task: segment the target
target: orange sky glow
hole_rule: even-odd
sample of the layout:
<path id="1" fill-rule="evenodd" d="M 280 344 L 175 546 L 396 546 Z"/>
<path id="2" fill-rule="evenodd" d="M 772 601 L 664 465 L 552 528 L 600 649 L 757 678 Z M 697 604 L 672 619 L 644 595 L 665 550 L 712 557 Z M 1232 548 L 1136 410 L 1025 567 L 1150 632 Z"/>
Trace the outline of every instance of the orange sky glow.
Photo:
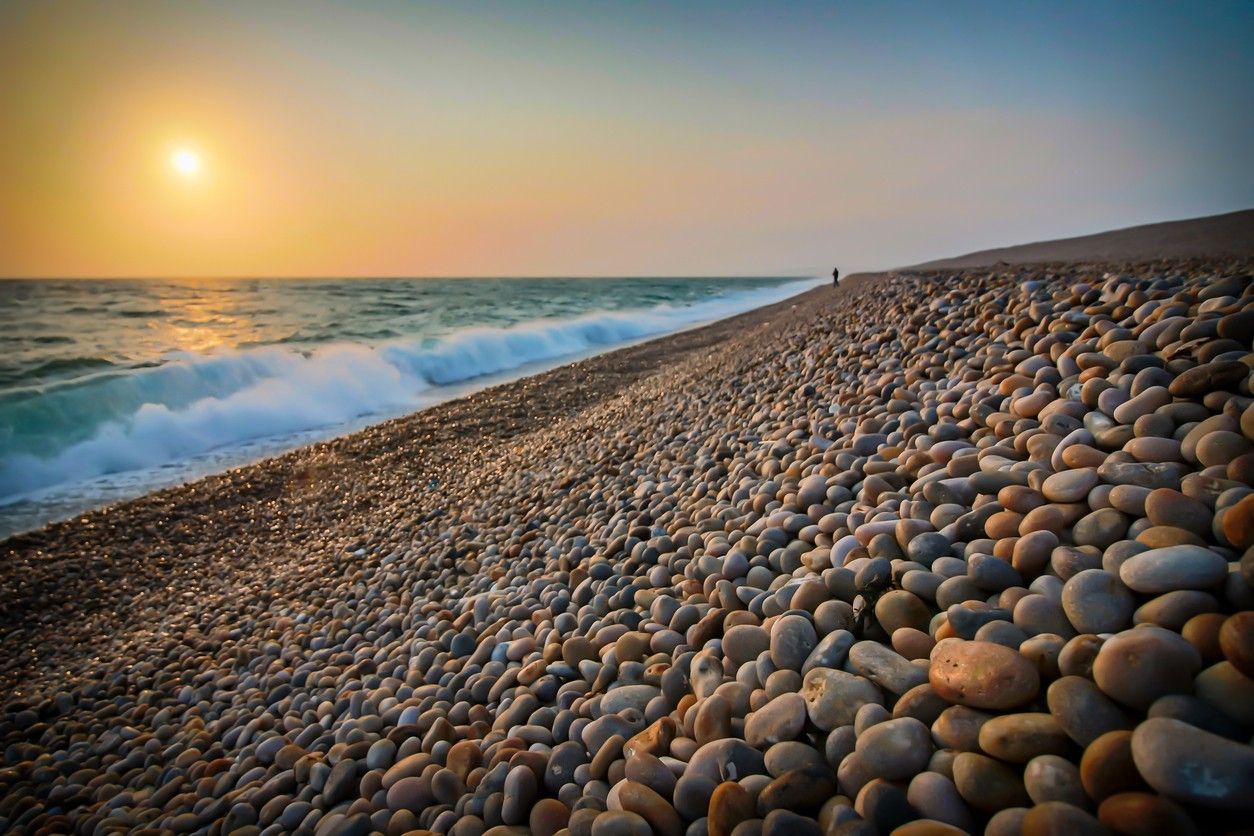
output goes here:
<path id="1" fill-rule="evenodd" d="M 1157 82 L 1151 65 L 1136 69 L 1126 58 L 1206 35 L 1166 19 L 1100 52 L 1071 42 L 1072 21 L 1035 22 L 1022 50 L 1006 47 L 1007 32 L 896 26 L 861 7 L 699 5 L 683 15 L 666 5 L 540 6 L 527 15 L 502 7 L 408 4 L 6 3 L 0 18 L 0 276 L 51 276 L 796 274 L 838 262 L 856 267 L 888 266 L 985 246 L 1246 207 L 1254 196 L 1254 180 L 1241 150 L 1252 139 L 1249 115 Z M 1249 78 L 1221 43 L 1213 46 L 1213 97 L 1239 89 Z M 1033 63 L 1035 54 L 1056 56 L 1058 66 Z"/>

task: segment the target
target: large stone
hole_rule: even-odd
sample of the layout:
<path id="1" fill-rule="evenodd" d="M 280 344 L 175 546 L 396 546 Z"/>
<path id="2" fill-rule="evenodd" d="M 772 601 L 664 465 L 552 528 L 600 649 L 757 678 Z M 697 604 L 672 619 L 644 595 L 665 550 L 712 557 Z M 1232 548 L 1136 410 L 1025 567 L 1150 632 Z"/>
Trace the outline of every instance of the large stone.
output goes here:
<path id="1" fill-rule="evenodd" d="M 1209 532 L 1212 524 L 1212 515 L 1210 509 L 1203 503 L 1172 489 L 1162 488 L 1149 492 L 1144 501 L 1145 514 L 1153 525 L 1181 528 L 1203 536 Z"/>
<path id="2" fill-rule="evenodd" d="M 1044 803 L 1050 801 L 1061 801 L 1083 807 L 1090 803 L 1083 789 L 1077 766 L 1065 758 L 1055 755 L 1046 754 L 1035 757 L 1025 766 L 1024 777 L 1025 790 L 1035 803 Z"/>
<path id="3" fill-rule="evenodd" d="M 1126 516 L 1112 508 L 1101 508 L 1083 517 L 1075 523 L 1072 529 L 1072 539 L 1078 545 L 1090 545 L 1102 550 L 1125 537 L 1129 522 Z"/>
<path id="4" fill-rule="evenodd" d="M 1062 677 L 1051 683 L 1047 691 L 1047 702 L 1051 713 L 1065 732 L 1079 745 L 1085 746 L 1109 731 L 1132 728 L 1132 723 L 1123 711 L 1089 679 L 1073 675 Z"/>
<path id="5" fill-rule="evenodd" d="M 1218 633 L 1218 642 L 1223 654 L 1234 667 L 1248 677 L 1254 678 L 1254 611 L 1246 611 L 1229 616 L 1223 623 Z"/>
<path id="6" fill-rule="evenodd" d="M 865 731 L 857 739 L 856 750 L 866 771 L 874 777 L 890 780 L 907 780 L 920 772 L 926 767 L 932 752 L 930 735 L 928 727 L 913 717 L 903 717 L 878 723 Z"/>
<path id="7" fill-rule="evenodd" d="M 1218 585 L 1228 576 L 1228 562 L 1220 555 L 1208 548 L 1185 544 L 1154 549 L 1136 554 L 1124 561 L 1119 570 L 1120 579 L 1129 588 L 1145 594 L 1156 594 L 1186 589 L 1207 589 Z"/>
<path id="8" fill-rule="evenodd" d="M 1011 807 L 1027 806 L 1030 801 L 1018 771 L 990 757 L 970 752 L 962 752 L 953 760 L 953 779 L 958 792 L 969 805 L 988 814 Z"/>
<path id="9" fill-rule="evenodd" d="M 1072 576 L 1064 585 L 1062 591 L 1062 608 L 1073 628 L 1080 633 L 1104 633 L 1122 630 L 1129 625 L 1135 606 L 1135 599 L 1118 578 L 1100 569 L 1087 569 Z"/>
<path id="10" fill-rule="evenodd" d="M 715 693 L 698 703 L 692 729 L 696 742 L 701 745 L 717 740 L 731 737 L 732 727 L 732 705 L 722 694 Z"/>
<path id="11" fill-rule="evenodd" d="M 1195 679 L 1195 692 L 1198 697 L 1221 711 L 1244 727 L 1249 728 L 1254 727 L 1254 681 L 1242 673 L 1226 659 L 1202 671 Z"/>
<path id="12" fill-rule="evenodd" d="M 1224 535 L 1231 544 L 1239 549 L 1247 549 L 1254 545 L 1254 494 L 1249 494 L 1231 506 L 1225 509 L 1222 518 L 1222 530 Z M 1254 412 L 1254 405 L 1246 413 Z"/>
<path id="13" fill-rule="evenodd" d="M 1040 686 L 1039 673 L 1031 662 L 1014 650 L 989 642 L 948 639 L 937 645 L 932 655 L 928 678 L 936 692 L 951 702 L 977 708 L 1002 710 L 1023 705 L 1035 696 Z"/>
<path id="14" fill-rule="evenodd" d="M 323 802 L 330 807 L 351 796 L 357 785 L 364 765 L 349 757 L 340 761 L 333 766 L 327 778 L 322 791 Z"/>
<path id="15" fill-rule="evenodd" d="M 633 812 L 622 810 L 608 810 L 595 816 L 591 823 L 591 828 L 587 836 L 653 836 L 653 831 L 650 825 L 644 818 Z M 577 832 L 573 823 L 577 820 L 573 815 L 571 832 L 572 836 Z M 493 828 L 492 831 L 498 831 L 502 828 Z M 588 812 L 596 813 L 594 809 Z"/>
<path id="16" fill-rule="evenodd" d="M 532 803 L 535 799 L 538 786 L 535 772 L 529 766 L 521 764 L 510 769 L 504 782 L 504 804 L 502 808 L 502 818 L 506 824 L 520 824 L 528 820 Z"/>
<path id="17" fill-rule="evenodd" d="M 849 651 L 846 666 L 885 689 L 896 694 L 900 695 L 927 681 L 927 673 L 921 668 L 913 664 L 890 648 L 873 641 L 864 641 L 854 644 Z"/>
<path id="18" fill-rule="evenodd" d="M 858 710 L 865 704 L 883 705 L 883 696 L 877 687 L 866 678 L 844 671 L 825 668 L 814 668 L 805 675 L 800 693 L 805 702 L 808 715 L 812 723 L 821 730 L 830 731 L 841 726 L 852 725 Z"/>
<path id="19" fill-rule="evenodd" d="M 1127 792 L 1112 796 L 1103 801 L 1098 809 L 1098 818 L 1101 823 L 1115 833 L 1142 836 L 1200 836 L 1200 832 L 1192 819 L 1181 806 L 1165 797 L 1145 792 Z"/>
<path id="20" fill-rule="evenodd" d="M 635 781 L 623 780 L 614 785 L 610 791 L 606 802 L 608 809 L 632 812 L 640 816 L 648 822 L 658 836 L 682 836 L 684 829 L 682 821 L 671 805 L 660 795 L 648 787 Z"/>
<path id="21" fill-rule="evenodd" d="M 718 784 L 710 798 L 708 810 L 708 836 L 729 836 L 736 827 L 742 822 L 756 817 L 756 800 L 741 784 L 734 781 L 726 781 Z"/>
<path id="22" fill-rule="evenodd" d="M 807 658 L 818 642 L 817 632 L 809 619 L 799 615 L 786 615 L 777 620 L 772 626 L 770 634 L 770 658 L 777 667 L 799 671 Z"/>
<path id="23" fill-rule="evenodd" d="M 727 629 L 722 640 L 723 653 L 734 667 L 756 660 L 761 653 L 770 648 L 770 634 L 760 626 L 745 624 L 738 624 Z"/>
<path id="24" fill-rule="evenodd" d="M 745 724 L 745 739 L 751 746 L 764 749 L 775 743 L 796 738 L 805 726 L 807 711 L 807 703 L 798 693 L 784 693 L 769 702 L 760 709 L 748 715 Z"/>
<path id="25" fill-rule="evenodd" d="M 1016 763 L 1026 763 L 1037 756 L 1047 754 L 1060 755 L 1067 754 L 1072 747 L 1071 740 L 1055 718 L 1047 713 L 1028 712 L 998 716 L 990 720 L 981 727 L 979 735 L 979 745 L 983 751 L 1001 760 Z"/>
<path id="26" fill-rule="evenodd" d="M 978 737 L 980 730 L 994 715 L 979 711 L 960 705 L 953 705 L 943 711 L 933 723 L 931 728 L 933 740 L 939 747 L 960 751 L 976 751 L 978 747 Z"/>
<path id="27" fill-rule="evenodd" d="M 1222 738 L 1181 721 L 1165 718 L 1153 718 L 1142 722 L 1132 734 L 1132 754 L 1137 770 L 1156 791 L 1177 800 L 1202 806 L 1238 810 L 1254 810 L 1254 747 Z"/>
<path id="28" fill-rule="evenodd" d="M 649 701 L 660 694 L 660 689 L 654 686 L 645 684 L 623 685 L 609 690 L 601 699 L 601 711 L 605 714 L 618 714 L 627 709 L 633 709 L 643 712 Z"/>
<path id="29" fill-rule="evenodd" d="M 1098 468 L 1098 476 L 1106 483 L 1114 485 L 1133 485 L 1150 489 L 1165 487 L 1178 489 L 1183 475 L 1188 472 L 1185 465 L 1173 462 L 1157 463 L 1125 462 L 1108 462 Z"/>
<path id="30" fill-rule="evenodd" d="M 1178 634 L 1156 626 L 1143 626 L 1116 634 L 1103 644 L 1093 664 L 1094 680 L 1104 693 L 1125 705 L 1144 711 L 1159 697 L 1167 694 L 1192 692 L 1193 678 L 1201 669 L 1201 659 L 1195 648 Z"/>
<path id="31" fill-rule="evenodd" d="M 737 781 L 749 775 L 760 775 L 766 773 L 763 753 L 737 738 L 726 738 L 705 744 L 696 750 L 689 761 L 685 776 L 693 775 L 718 782 L 729 780 Z"/>
<path id="32" fill-rule="evenodd" d="M 905 627 L 926 630 L 932 614 L 926 605 L 916 595 L 904 590 L 891 590 L 880 597 L 874 608 L 876 619 L 885 632 L 891 635 L 895 630 Z"/>
<path id="33" fill-rule="evenodd" d="M 1095 468 L 1082 468 L 1074 470 L 1066 470 L 1052 475 L 1045 479 L 1041 489 L 1047 499 L 1053 502 L 1068 503 L 1078 502 L 1084 499 L 1092 488 L 1098 483 L 1098 476 Z"/>
<path id="34" fill-rule="evenodd" d="M 837 786 L 835 777 L 827 766 L 810 765 L 786 771 L 763 786 L 757 800 L 758 815 L 766 816 L 771 810 L 784 809 L 806 813 L 814 812 L 835 793 Z"/>
<path id="35" fill-rule="evenodd" d="M 1046 836 L 1046 834 L 1068 834 L 1068 836 L 1108 836 L 1108 831 L 1095 817 L 1082 808 L 1063 801 L 1048 801 L 1034 805 L 1025 815 L 1023 821 L 1023 836 Z"/>
<path id="36" fill-rule="evenodd" d="M 1250 374 L 1250 368 L 1243 363 L 1233 360 L 1217 360 L 1185 371 L 1176 377 L 1169 386 L 1170 393 L 1177 397 L 1194 397 L 1201 396 L 1213 391 L 1229 389 L 1236 386 Z"/>
<path id="37" fill-rule="evenodd" d="M 1131 746 L 1133 733 L 1128 730 L 1116 730 L 1102 735 L 1086 747 L 1080 761 L 1080 775 L 1082 786 L 1089 797 L 1098 802 L 1112 795 L 1124 792 L 1141 790 L 1148 788 L 1134 763 Z"/>
<path id="38" fill-rule="evenodd" d="M 960 834 L 973 832 L 974 823 L 971 813 L 949 777 L 932 771 L 918 773 L 911 781 L 907 791 L 907 799 L 911 807 L 933 824 L 940 822 L 956 828 Z M 942 832 L 929 829 L 920 831 L 920 835 L 931 834 L 938 836 Z M 900 827 L 894 834 L 903 833 Z"/>

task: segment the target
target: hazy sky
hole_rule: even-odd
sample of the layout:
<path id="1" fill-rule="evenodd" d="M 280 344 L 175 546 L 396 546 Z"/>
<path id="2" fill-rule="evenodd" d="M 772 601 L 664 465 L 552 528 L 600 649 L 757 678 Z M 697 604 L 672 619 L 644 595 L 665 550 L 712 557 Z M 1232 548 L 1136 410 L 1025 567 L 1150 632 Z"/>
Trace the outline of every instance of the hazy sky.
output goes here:
<path id="1" fill-rule="evenodd" d="M 0 275 L 423 275 L 792 274 L 828 267 L 888 267 L 980 248 L 1254 206 L 1254 3 L 557 3 L 11 2 L 0 2 Z"/>

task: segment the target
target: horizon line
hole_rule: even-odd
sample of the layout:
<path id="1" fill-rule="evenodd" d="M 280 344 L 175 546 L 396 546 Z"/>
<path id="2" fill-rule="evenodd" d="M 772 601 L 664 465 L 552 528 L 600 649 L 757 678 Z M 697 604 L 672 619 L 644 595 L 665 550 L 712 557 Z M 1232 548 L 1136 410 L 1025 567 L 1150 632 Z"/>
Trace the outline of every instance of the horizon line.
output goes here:
<path id="1" fill-rule="evenodd" d="M 306 281 L 311 280 L 339 280 L 360 281 L 383 280 L 517 280 L 540 279 L 576 280 L 617 279 L 792 279 L 823 278 L 823 273 L 785 273 L 730 274 L 722 273 L 698 274 L 576 274 L 556 275 L 534 274 L 498 275 L 423 275 L 411 274 L 343 275 L 326 274 L 322 275 L 160 275 L 109 275 L 97 276 L 75 275 L 0 276 L 0 281 L 211 281 L 278 280 Z"/>

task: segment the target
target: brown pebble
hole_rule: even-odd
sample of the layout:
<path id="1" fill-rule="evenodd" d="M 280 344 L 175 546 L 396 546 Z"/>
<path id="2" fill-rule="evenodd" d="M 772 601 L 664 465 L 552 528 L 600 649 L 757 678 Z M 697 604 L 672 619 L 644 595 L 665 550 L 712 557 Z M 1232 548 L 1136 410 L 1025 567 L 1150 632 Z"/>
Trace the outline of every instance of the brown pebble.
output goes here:
<path id="1" fill-rule="evenodd" d="M 1246 611 L 1230 616 L 1224 620 L 1218 632 L 1218 642 L 1224 656 L 1234 667 L 1247 677 L 1254 678 L 1254 611 Z"/>
<path id="2" fill-rule="evenodd" d="M 1009 807 L 1026 806 L 1030 802 L 1019 774 L 1006 765 L 986 756 L 964 751 L 954 761 L 954 783 L 963 799 L 974 808 L 990 813 Z"/>
<path id="3" fill-rule="evenodd" d="M 668 802 L 655 792 L 642 784 L 628 780 L 622 780 L 615 784 L 610 791 L 606 804 L 612 810 L 623 810 L 635 813 L 645 819 L 659 836 L 681 836 L 684 830 L 681 819 Z"/>
<path id="4" fill-rule="evenodd" d="M 733 781 L 725 781 L 716 787 L 710 801 L 707 826 L 710 836 L 730 836 L 735 827 L 744 821 L 756 817 L 756 801 L 740 784 Z"/>
<path id="5" fill-rule="evenodd" d="M 1035 805 L 1029 809 L 1023 820 L 1023 836 L 1106 836 L 1107 830 L 1096 818 L 1083 809 L 1072 804 L 1060 801 L 1050 801 Z"/>
<path id="6" fill-rule="evenodd" d="M 1001 760 L 1016 763 L 1025 763 L 1039 755 L 1048 754 L 1060 755 L 1070 753 L 1072 742 L 1054 717 L 1047 713 L 1020 713 L 996 716 L 981 727 L 979 735 L 979 745 L 983 751 Z"/>
<path id="7" fill-rule="evenodd" d="M 1115 832 L 1129 836 L 1197 836 L 1199 831 L 1184 809 L 1172 801 L 1161 796 L 1143 792 L 1124 792 L 1107 797 L 1098 808 L 1098 818 L 1101 823 Z"/>
<path id="8" fill-rule="evenodd" d="M 928 679 L 938 694 L 952 702 L 975 708 L 1004 709 L 1022 705 L 1035 696 L 1039 687 L 1039 676 L 1035 667 L 1019 653 L 993 643 L 950 639 L 937 645 L 932 655 Z"/>
<path id="9" fill-rule="evenodd" d="M 1128 730 L 1115 730 L 1102 735 L 1086 747 L 1080 762 L 1080 780 L 1089 797 L 1099 802 L 1108 797 L 1119 793 L 1142 790 L 1148 788 L 1133 762 L 1132 747 L 1132 732 Z"/>
<path id="10" fill-rule="evenodd" d="M 1103 692 L 1123 704 L 1143 711 L 1156 699 L 1165 694 L 1191 692 L 1193 676 L 1201 669 L 1201 659 L 1196 650 L 1178 634 L 1159 627 L 1143 627 L 1119 633 L 1105 641 L 1092 665 L 1094 679 Z"/>
<path id="11" fill-rule="evenodd" d="M 567 827 L 571 811 L 566 805 L 556 799 L 546 798 L 538 801 L 531 811 L 529 819 L 529 825 L 534 836 L 554 836 L 559 831 Z"/>
<path id="12" fill-rule="evenodd" d="M 1250 494 L 1225 510 L 1223 516 L 1223 533 L 1228 542 L 1238 549 L 1246 549 L 1254 545 L 1254 494 Z"/>

